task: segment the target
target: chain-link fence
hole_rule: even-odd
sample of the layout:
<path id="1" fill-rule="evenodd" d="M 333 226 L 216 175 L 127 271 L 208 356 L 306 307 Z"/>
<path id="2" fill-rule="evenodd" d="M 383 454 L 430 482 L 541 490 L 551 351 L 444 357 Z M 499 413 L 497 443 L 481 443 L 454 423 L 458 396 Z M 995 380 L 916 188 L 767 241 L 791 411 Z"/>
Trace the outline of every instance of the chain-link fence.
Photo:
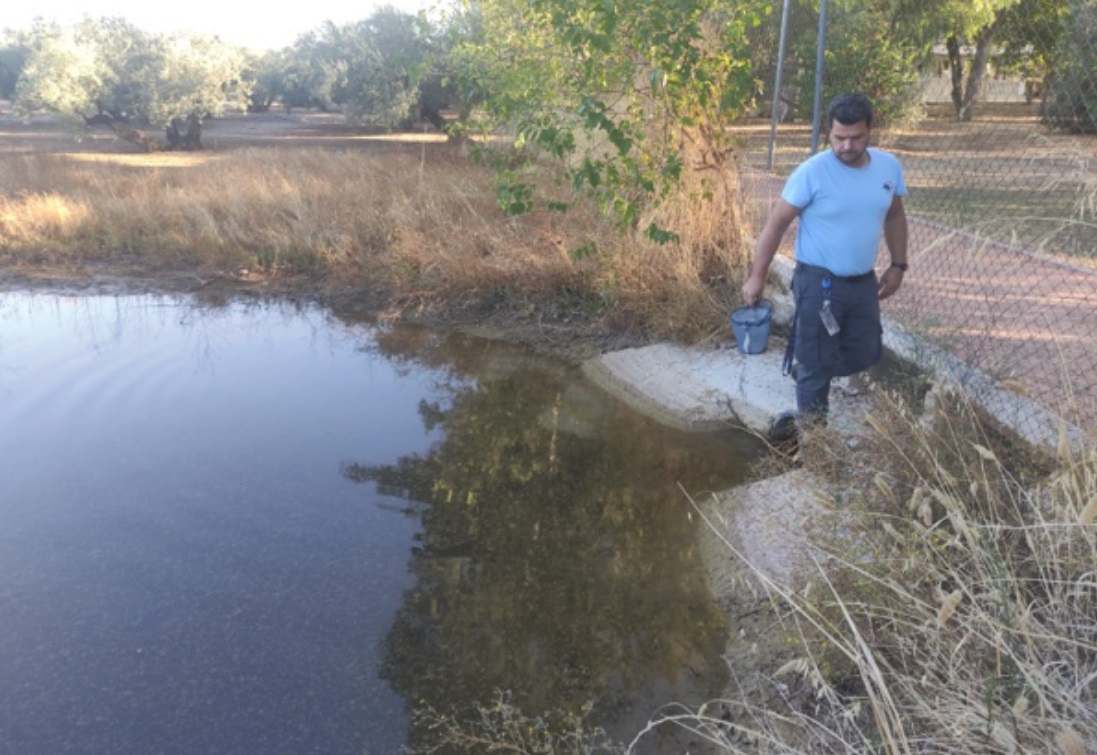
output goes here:
<path id="1" fill-rule="evenodd" d="M 1056 443 L 1064 419 L 1083 433 L 1097 426 L 1097 5 L 1089 0 L 1020 0 L 968 25 L 947 27 L 941 19 L 895 18 L 903 12 L 840 9 L 828 12 L 822 103 L 841 91 L 862 91 L 872 98 L 882 119 L 874 130 L 874 142 L 902 159 L 907 183 L 911 267 L 900 293 L 884 304 L 886 317 L 912 338 L 893 338 L 890 346 L 903 356 L 952 375 L 993 413 L 1035 441 Z M 792 168 L 811 154 L 818 6 L 792 1 L 789 9 L 781 92 L 772 118 L 770 91 L 766 109 L 736 126 L 746 169 L 746 192 L 758 228 Z M 782 10 L 779 0 L 770 26 L 760 31 L 759 64 L 774 81 Z M 918 27 L 933 40 L 896 31 Z"/>

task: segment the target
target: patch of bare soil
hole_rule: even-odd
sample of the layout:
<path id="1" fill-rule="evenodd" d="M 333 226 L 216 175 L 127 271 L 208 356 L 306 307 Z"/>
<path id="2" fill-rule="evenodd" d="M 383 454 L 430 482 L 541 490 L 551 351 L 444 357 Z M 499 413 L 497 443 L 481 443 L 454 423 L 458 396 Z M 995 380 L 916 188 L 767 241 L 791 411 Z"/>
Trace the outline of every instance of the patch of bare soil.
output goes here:
<path id="1" fill-rule="evenodd" d="M 409 132 L 393 133 L 372 129 L 347 126 L 341 113 L 300 110 L 291 111 L 274 110 L 264 113 L 232 113 L 203 121 L 202 142 L 205 151 L 248 148 L 276 148 L 310 146 L 367 149 L 388 148 L 407 149 L 429 144 L 445 144 L 447 137 L 428 125 L 422 125 Z M 9 102 L 0 99 L 0 152 L 145 154 L 142 148 L 121 138 L 104 124 L 86 128 L 74 125 L 50 114 L 37 114 L 28 118 L 16 117 Z M 158 138 L 166 146 L 164 134 L 152 129 L 144 129 L 147 136 Z"/>

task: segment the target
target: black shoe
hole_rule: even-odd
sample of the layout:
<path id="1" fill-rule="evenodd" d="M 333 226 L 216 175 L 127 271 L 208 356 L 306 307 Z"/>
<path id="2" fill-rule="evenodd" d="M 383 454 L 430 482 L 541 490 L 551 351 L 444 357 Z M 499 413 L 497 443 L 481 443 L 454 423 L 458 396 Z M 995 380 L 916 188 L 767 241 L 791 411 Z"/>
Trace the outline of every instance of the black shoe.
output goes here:
<path id="1" fill-rule="evenodd" d="M 774 416 L 770 422 L 768 432 L 768 439 L 773 443 L 783 443 L 797 438 L 798 431 L 797 424 L 797 414 L 791 411 L 784 411 Z"/>

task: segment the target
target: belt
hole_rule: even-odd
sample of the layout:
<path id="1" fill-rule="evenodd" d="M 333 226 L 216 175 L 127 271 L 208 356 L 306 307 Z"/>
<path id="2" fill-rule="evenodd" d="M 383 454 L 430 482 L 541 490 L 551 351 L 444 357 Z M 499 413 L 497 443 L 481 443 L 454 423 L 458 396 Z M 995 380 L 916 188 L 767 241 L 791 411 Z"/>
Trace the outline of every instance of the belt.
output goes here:
<path id="1" fill-rule="evenodd" d="M 830 277 L 834 279 L 850 283 L 858 283 L 875 277 L 875 270 L 870 270 L 864 273 L 850 276 L 845 276 L 837 275 L 825 268 L 801 262 L 797 262 L 797 267 L 809 272 L 816 274 Z"/>

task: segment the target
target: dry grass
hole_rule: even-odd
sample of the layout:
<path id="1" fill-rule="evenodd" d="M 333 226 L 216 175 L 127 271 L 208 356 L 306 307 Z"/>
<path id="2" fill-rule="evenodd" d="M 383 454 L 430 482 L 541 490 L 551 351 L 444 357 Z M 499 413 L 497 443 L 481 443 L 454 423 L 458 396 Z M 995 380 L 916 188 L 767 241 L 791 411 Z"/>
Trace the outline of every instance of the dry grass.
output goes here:
<path id="1" fill-rule="evenodd" d="M 154 163 L 125 154 L 0 154 L 0 263 L 27 269 L 82 269 L 92 265 L 127 272 L 193 271 L 200 276 L 241 276 L 302 279 L 305 289 L 323 284 L 383 292 L 396 307 L 479 314 L 503 311 L 556 321 L 580 319 L 600 322 L 613 329 L 693 340 L 726 330 L 724 319 L 736 296 L 738 270 L 747 257 L 726 203 L 738 201 L 734 190 L 720 188 L 714 202 L 699 202 L 692 188 L 666 210 L 683 231 L 683 243 L 661 247 L 622 235 L 594 213 L 579 206 L 564 214 L 541 211 L 510 219 L 498 210 L 490 175 L 451 147 L 425 144 L 417 149 L 266 148 L 186 155 L 156 155 Z M 600 253 L 579 261 L 571 252 L 593 243 Z"/>
<path id="2" fill-rule="evenodd" d="M 871 505 L 852 513 L 853 529 L 846 528 L 840 543 L 816 543 L 831 563 L 810 588 L 797 594 L 771 583 L 780 625 L 797 651 L 768 677 L 776 702 L 743 697 L 708 705 L 701 711 L 672 710 L 669 720 L 692 729 L 721 752 L 782 753 L 1086 753 L 1097 745 L 1097 447 L 1078 453 L 1062 448 L 1058 459 L 1041 458 L 995 434 L 961 397 L 941 396 L 918 418 L 900 401 L 882 399 L 870 422 L 873 430 L 856 463 L 869 481 Z"/>

